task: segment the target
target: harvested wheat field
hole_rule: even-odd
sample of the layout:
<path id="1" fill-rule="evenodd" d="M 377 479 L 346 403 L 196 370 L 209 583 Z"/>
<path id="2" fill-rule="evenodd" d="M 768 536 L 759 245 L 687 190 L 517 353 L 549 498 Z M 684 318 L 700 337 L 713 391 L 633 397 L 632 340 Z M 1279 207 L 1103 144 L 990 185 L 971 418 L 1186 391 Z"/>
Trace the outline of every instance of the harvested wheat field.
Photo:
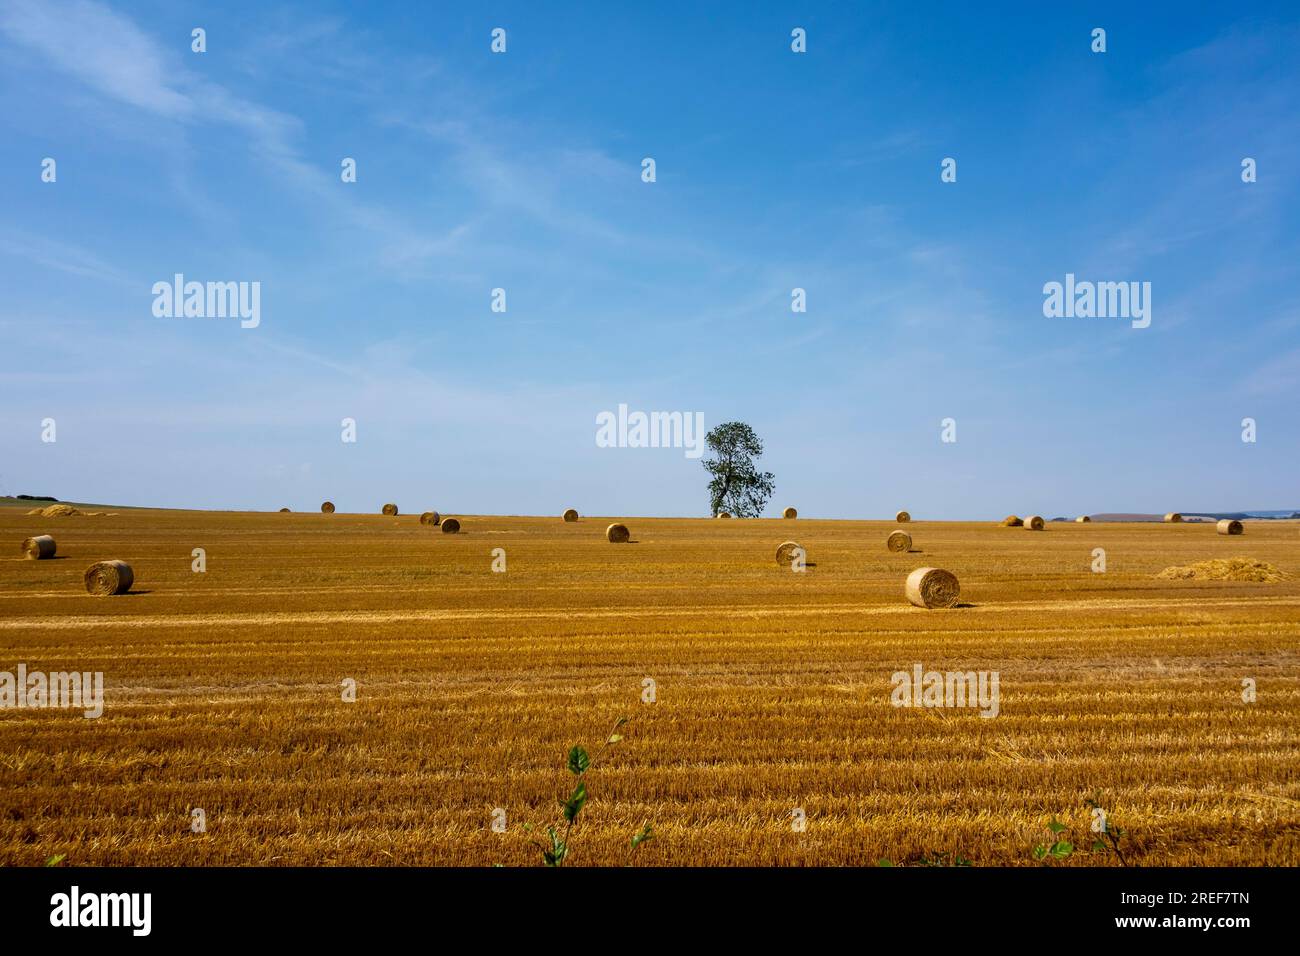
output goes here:
<path id="1" fill-rule="evenodd" d="M 418 516 L 214 513 L 126 509 L 92 521 L 50 520 L 0 506 L 0 535 L 11 541 L 0 561 L 0 670 L 103 671 L 106 701 L 98 720 L 69 709 L 0 710 L 0 864 L 37 864 L 63 853 L 68 864 L 330 864 L 537 865 L 541 858 L 523 825 L 545 828 L 572 786 L 563 755 L 576 742 L 593 753 L 586 803 L 566 865 L 629 863 L 629 837 L 650 821 L 655 838 L 636 851 L 636 864 L 872 865 L 950 853 L 980 865 L 1030 865 L 1052 815 L 1069 826 L 1080 851 L 1059 865 L 1119 865 L 1113 854 L 1089 853 L 1087 798 L 1096 796 L 1136 865 L 1300 865 L 1300 525 L 1257 521 L 1232 541 L 1196 524 L 1054 524 L 1048 534 L 1008 535 L 991 522 L 921 522 L 920 553 L 893 554 L 880 547 L 895 522 L 799 520 L 808 569 L 796 574 L 772 561 L 789 522 L 628 518 L 635 540 L 613 549 L 602 532 L 609 520 L 469 516 L 460 535 L 429 534 Z M 919 666 L 934 671 L 998 671 L 1001 710 L 990 720 L 974 709 L 893 707 L 890 675 Z M 1162 569 L 1242 556 L 1272 564 L 1284 577 L 1275 583 L 1159 579 Z M 942 567 L 960 578 L 960 605 L 947 611 L 915 608 L 903 596 L 904 579 L 917 567 Z M 97 560 L 128 561 L 135 574 L 129 595 L 89 596 L 81 577 Z M 56 560 L 25 561 L 18 544 L 52 530 L 59 536 Z M 596 753 L 620 716 L 622 741 Z M 191 809 L 203 808 L 207 832 L 191 832 Z M 206 572 L 192 572 L 192 549 L 206 549 Z M 1106 549 L 1107 572 L 1090 571 L 1097 547 Z M 494 548 L 506 552 L 508 571 L 493 572 Z M 1245 678 L 1257 683 L 1255 702 L 1242 700 Z M 505 832 L 492 831 L 495 809 L 505 810 Z M 807 816 L 802 833 L 790 824 L 796 807 Z M 356 702 L 343 700 L 346 680 L 355 680 Z"/>

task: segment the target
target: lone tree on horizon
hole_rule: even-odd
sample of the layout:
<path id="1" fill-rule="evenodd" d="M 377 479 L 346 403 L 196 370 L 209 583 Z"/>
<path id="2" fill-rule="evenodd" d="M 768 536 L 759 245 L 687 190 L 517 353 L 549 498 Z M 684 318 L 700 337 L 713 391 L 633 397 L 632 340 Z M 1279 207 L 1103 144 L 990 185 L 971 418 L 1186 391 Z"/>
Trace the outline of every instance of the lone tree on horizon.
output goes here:
<path id="1" fill-rule="evenodd" d="M 709 483 L 711 515 L 715 516 L 725 510 L 737 517 L 759 517 L 774 489 L 774 474 L 758 471 L 754 460 L 762 455 L 763 445 L 751 426 L 742 422 L 728 422 L 715 427 L 706 435 L 706 443 L 715 457 L 704 459 L 703 466 L 713 476 Z"/>

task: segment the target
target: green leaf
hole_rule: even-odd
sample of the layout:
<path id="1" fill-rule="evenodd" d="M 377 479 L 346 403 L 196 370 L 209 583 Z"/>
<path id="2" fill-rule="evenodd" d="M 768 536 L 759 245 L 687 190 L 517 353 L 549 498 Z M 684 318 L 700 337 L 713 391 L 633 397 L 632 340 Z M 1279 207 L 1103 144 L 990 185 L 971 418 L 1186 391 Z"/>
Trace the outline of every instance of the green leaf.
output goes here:
<path id="1" fill-rule="evenodd" d="M 1035 860 L 1042 860 L 1046 856 L 1047 848 L 1042 845 L 1036 845 L 1031 852 Z"/>
<path id="2" fill-rule="evenodd" d="M 1104 851 L 1106 847 L 1105 843 L 1100 840 L 1096 840 L 1092 845 L 1091 850 L 1094 852 L 1100 851 Z"/>
<path id="3" fill-rule="evenodd" d="M 579 776 L 587 770 L 590 765 L 590 758 L 586 751 L 579 745 L 574 745 L 569 752 L 568 757 L 568 768 L 575 776 Z"/>
<path id="4" fill-rule="evenodd" d="M 1053 817 L 1051 821 L 1046 827 L 1055 835 L 1069 828 L 1065 825 L 1060 823 Z"/>
<path id="5" fill-rule="evenodd" d="M 52 855 L 46 860 L 44 866 L 49 867 L 53 867 L 59 865 L 62 861 L 66 859 L 66 854 Z"/>
<path id="6" fill-rule="evenodd" d="M 581 811 L 587 799 L 587 793 L 585 782 L 580 781 L 568 800 L 563 804 L 563 815 L 566 820 L 572 823 Z"/>
<path id="7" fill-rule="evenodd" d="M 876 865 L 879 867 L 892 867 L 896 865 L 893 862 L 885 858 L 882 858 L 878 860 Z"/>
<path id="8" fill-rule="evenodd" d="M 616 734 L 612 734 L 607 741 L 608 744 L 613 744 L 618 742 L 624 739 L 622 735 Z"/>
<path id="9" fill-rule="evenodd" d="M 1058 859 L 1064 858 L 1070 855 L 1073 851 L 1073 845 L 1066 841 L 1058 841 L 1051 849 L 1052 855 Z"/>
<path id="10" fill-rule="evenodd" d="M 641 832 L 632 836 L 631 841 L 631 846 L 633 850 L 643 843 L 653 839 L 652 825 L 646 822 Z"/>

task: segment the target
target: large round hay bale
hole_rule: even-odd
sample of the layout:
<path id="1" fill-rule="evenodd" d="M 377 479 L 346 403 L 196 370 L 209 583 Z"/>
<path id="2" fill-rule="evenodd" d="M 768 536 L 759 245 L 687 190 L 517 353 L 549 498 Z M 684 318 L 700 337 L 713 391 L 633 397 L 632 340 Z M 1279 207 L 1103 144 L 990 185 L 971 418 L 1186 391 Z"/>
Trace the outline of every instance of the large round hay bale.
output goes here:
<path id="1" fill-rule="evenodd" d="M 945 570 L 933 568 L 918 568 L 911 573 L 906 580 L 905 593 L 909 602 L 916 606 L 926 608 L 951 608 L 957 604 L 960 593 L 959 583 L 955 575 Z"/>
<path id="2" fill-rule="evenodd" d="M 287 507 L 281 507 L 283 508 L 279 509 L 279 513 L 290 513 L 291 509 Z"/>
<path id="3" fill-rule="evenodd" d="M 1183 521 L 1183 517 L 1181 513 L 1172 512 L 1165 514 L 1163 521 L 1166 523 L 1180 523 Z"/>
<path id="4" fill-rule="evenodd" d="M 793 519 L 797 518 L 797 510 L 793 507 L 786 507 L 783 512 L 783 519 Z"/>
<path id="5" fill-rule="evenodd" d="M 612 523 L 607 527 L 606 532 L 607 540 L 611 543 L 627 543 L 630 539 L 630 532 L 626 525 L 619 523 Z"/>
<path id="6" fill-rule="evenodd" d="M 1221 535 L 1241 535 L 1244 531 L 1244 527 L 1241 521 L 1232 519 L 1224 519 L 1218 521 L 1216 527 L 1217 533 Z"/>
<path id="7" fill-rule="evenodd" d="M 381 513 L 386 516 L 397 516 L 399 513 L 398 506 L 393 503 L 385 503 L 381 509 Z"/>
<path id="8" fill-rule="evenodd" d="M 86 571 L 84 577 L 86 589 L 92 595 L 103 596 L 124 594 L 129 591 L 134 581 L 133 571 L 127 563 L 119 560 L 109 560 L 95 563 Z"/>
<path id="9" fill-rule="evenodd" d="M 27 538 L 22 542 L 22 550 L 28 559 L 36 560 L 54 558 L 56 551 L 56 543 L 53 537 L 48 535 L 40 535 Z"/>
<path id="10" fill-rule="evenodd" d="M 444 534 L 455 534 L 459 532 L 461 525 L 457 518 L 446 517 L 441 520 L 441 529 Z"/>
<path id="11" fill-rule="evenodd" d="M 329 501 L 324 501 L 321 506 L 321 512 L 327 514 L 331 514 L 335 512 L 335 505 Z"/>
<path id="12" fill-rule="evenodd" d="M 1024 519 L 1023 526 L 1029 530 L 1040 531 L 1045 529 L 1045 521 L 1040 515 L 1032 515 Z"/>
<path id="13" fill-rule="evenodd" d="M 1001 525 L 1005 527 L 1019 527 L 1023 526 L 1023 521 L 1019 516 L 1013 515 L 1009 515 L 1002 520 Z"/>
<path id="14" fill-rule="evenodd" d="M 572 508 L 564 510 L 562 517 L 564 522 L 577 522 L 579 519 L 579 514 L 577 510 Z"/>
<path id="15" fill-rule="evenodd" d="M 726 512 L 719 512 L 716 516 L 717 519 L 731 519 L 732 516 Z"/>
<path id="16" fill-rule="evenodd" d="M 791 541 L 785 541 L 779 545 L 776 551 L 776 561 L 779 566 L 788 567 L 792 565 L 795 558 L 796 552 L 803 552 L 802 548 L 797 542 Z"/>
<path id="17" fill-rule="evenodd" d="M 1082 515 L 1075 518 L 1076 523 L 1090 523 L 1092 520 L 1090 516 L 1086 515 Z"/>
<path id="18" fill-rule="evenodd" d="M 442 519 L 441 515 L 435 511 L 429 511 L 421 514 L 419 521 L 421 524 L 437 526 L 441 523 Z"/>
<path id="19" fill-rule="evenodd" d="M 912 520 L 909 512 L 905 511 L 898 511 L 895 519 L 897 523 L 906 523 Z"/>
<path id="20" fill-rule="evenodd" d="M 895 553 L 901 553 L 910 551 L 912 544 L 912 540 L 911 535 L 904 531 L 900 530 L 895 530 L 888 535 L 886 543 L 888 550 Z"/>

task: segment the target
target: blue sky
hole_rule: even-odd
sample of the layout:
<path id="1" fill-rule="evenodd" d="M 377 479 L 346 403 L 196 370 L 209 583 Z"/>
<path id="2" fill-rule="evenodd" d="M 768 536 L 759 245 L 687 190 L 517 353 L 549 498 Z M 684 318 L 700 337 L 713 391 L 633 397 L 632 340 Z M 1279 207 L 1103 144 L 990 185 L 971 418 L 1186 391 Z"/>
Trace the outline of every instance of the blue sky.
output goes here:
<path id="1" fill-rule="evenodd" d="M 678 449 L 596 448 L 596 415 L 617 408 L 704 413 L 706 427 L 737 418 L 755 426 L 778 484 L 770 513 L 792 503 L 807 517 L 883 516 L 905 506 L 918 518 L 990 518 L 1008 514 L 1300 507 L 1300 307 L 1296 294 L 1300 260 L 1300 16 L 1292 6 L 1151 4 L 1000 5 L 995 15 L 952 5 L 701 4 L 363 4 L 0 2 L 0 491 L 127 504 L 187 507 L 375 510 L 384 502 L 463 513 L 707 514 L 705 469 Z M 178 272 L 193 280 L 261 282 L 261 324 L 153 316 L 151 287 Z M 1043 316 L 1043 284 L 1070 273 L 1096 281 L 1150 281 L 1153 323 Z M 357 183 L 340 182 L 342 158 L 357 159 Z M 806 28 L 808 53 L 790 51 L 792 28 Z M 793 287 L 807 289 L 807 313 L 790 312 Z M 507 30 L 507 53 L 490 52 L 492 28 Z M 1107 29 L 1107 52 L 1090 52 L 1092 28 Z M 190 51 L 192 28 L 207 30 L 207 53 Z M 939 181 L 943 158 L 957 159 L 957 182 Z M 340 441 L 342 418 L 357 420 L 357 443 Z M 1257 160 L 1258 182 L 1241 182 L 1242 158 Z M 1257 420 L 1258 442 L 1241 442 L 1242 418 Z M 42 158 L 57 159 L 57 182 L 41 182 Z M 507 312 L 490 311 L 491 289 L 506 289 Z M 946 417 L 957 420 L 957 442 L 939 440 Z M 656 159 L 657 182 L 640 180 L 645 156 Z M 40 441 L 44 418 L 57 421 L 57 442 Z"/>

